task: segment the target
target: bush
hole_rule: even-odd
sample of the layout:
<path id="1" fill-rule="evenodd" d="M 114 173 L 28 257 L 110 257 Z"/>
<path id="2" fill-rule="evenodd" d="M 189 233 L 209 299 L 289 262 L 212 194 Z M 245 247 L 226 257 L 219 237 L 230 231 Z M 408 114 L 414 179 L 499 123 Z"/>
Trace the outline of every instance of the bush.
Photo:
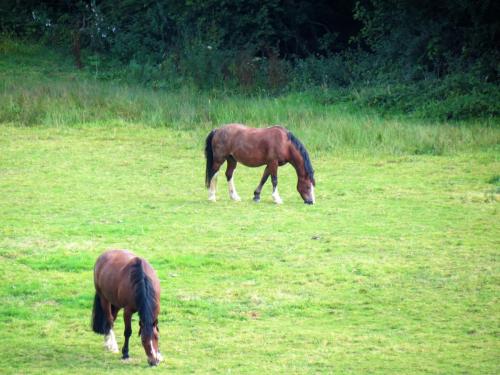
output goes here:
<path id="1" fill-rule="evenodd" d="M 401 83 L 384 85 L 380 84 L 369 87 L 361 87 L 359 99 L 362 104 L 375 109 L 385 114 L 395 114 L 400 113 L 418 118 L 429 118 L 443 120 L 465 120 L 475 118 L 490 118 L 500 116 L 500 92 L 496 84 L 478 80 L 474 75 L 462 73 L 448 76 L 442 79 L 433 79 L 410 83 Z"/>

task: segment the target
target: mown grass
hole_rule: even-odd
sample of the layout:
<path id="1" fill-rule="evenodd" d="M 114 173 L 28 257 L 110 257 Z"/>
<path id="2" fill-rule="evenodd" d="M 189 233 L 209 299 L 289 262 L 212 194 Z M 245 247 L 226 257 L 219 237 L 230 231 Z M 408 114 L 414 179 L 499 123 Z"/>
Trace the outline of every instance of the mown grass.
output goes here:
<path id="1" fill-rule="evenodd" d="M 320 106 L 297 94 L 279 98 L 215 97 L 211 94 L 151 92 L 142 88 L 93 81 L 81 73 L 72 78 L 69 69 L 54 77 L 38 72 L 52 60 L 29 66 L 25 59 L 18 70 L 12 63 L 25 48 L 2 61 L 0 141 L 0 333 L 0 371 L 7 374 L 66 373 L 141 373 L 148 369 L 134 322 L 130 364 L 102 349 L 102 338 L 90 332 L 90 317 L 93 294 L 92 268 L 95 258 L 107 248 L 127 248 L 147 258 L 157 270 L 163 285 L 160 346 L 167 361 L 154 371 L 180 373 L 498 373 L 499 281 L 498 142 L 500 130 L 491 123 L 444 124 L 405 122 L 333 104 Z M 264 188 L 261 204 L 250 201 L 262 170 L 238 167 L 234 178 L 243 202 L 230 202 L 223 178 L 219 181 L 219 201 L 212 205 L 205 199 L 203 145 L 204 135 L 217 122 L 240 121 L 260 126 L 281 122 L 293 129 L 310 150 L 317 177 L 317 206 L 305 206 L 295 190 L 296 178 L 290 166 L 280 169 L 279 187 L 285 203 L 281 206 L 272 205 L 269 185 Z M 3 99 L 28 95 L 18 115 L 25 116 L 33 100 L 42 102 L 31 123 L 10 115 Z M 139 100 L 137 116 L 120 117 L 114 105 L 132 106 Z M 202 109 L 216 107 L 217 120 L 205 119 Z M 117 322 L 118 343 L 123 344 L 121 316 Z M 41 87 L 47 87 L 46 95 L 32 93 Z M 147 120 L 157 115 L 165 124 Z"/>
<path id="2" fill-rule="evenodd" d="M 498 371 L 498 194 L 492 182 L 499 168 L 497 154 L 489 152 L 436 157 L 432 156 L 379 157 L 366 159 L 340 158 L 329 155 L 313 155 L 318 178 L 317 206 L 305 207 L 295 191 L 293 169 L 284 167 L 280 175 L 280 191 L 286 203 L 282 206 L 272 205 L 268 187 L 260 205 L 250 200 L 261 171 L 239 167 L 235 177 L 243 203 L 230 202 L 221 182 L 219 203 L 208 204 L 203 184 L 203 159 L 200 147 L 193 147 L 192 133 L 140 127 L 66 129 L 1 127 L 1 281 L 0 300 L 2 341 L 0 367 L 4 373 L 68 372 L 91 373 L 105 369 L 118 373 L 143 371 L 147 365 L 136 337 L 132 341 L 133 363 L 123 365 L 116 356 L 102 352 L 101 339 L 88 329 L 93 290 L 92 275 L 93 260 L 107 247 L 126 247 L 148 258 L 158 271 L 162 282 L 161 346 L 166 358 L 166 368 L 174 372 L 258 372 L 451 373 L 493 373 Z"/>

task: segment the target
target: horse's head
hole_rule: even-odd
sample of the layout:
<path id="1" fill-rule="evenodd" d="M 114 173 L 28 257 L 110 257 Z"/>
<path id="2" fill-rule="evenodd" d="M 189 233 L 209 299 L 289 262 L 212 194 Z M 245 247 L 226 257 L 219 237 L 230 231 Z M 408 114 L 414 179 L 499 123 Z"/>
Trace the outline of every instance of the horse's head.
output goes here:
<path id="1" fill-rule="evenodd" d="M 304 201 L 305 204 L 314 204 L 315 202 L 314 187 L 315 184 L 313 179 L 312 181 L 308 176 L 306 177 L 299 177 L 297 185 L 297 189 L 301 196 Z"/>
<path id="2" fill-rule="evenodd" d="M 153 366 L 157 366 L 163 358 L 162 357 L 159 351 L 158 345 L 159 341 L 159 333 L 158 320 L 156 320 L 152 323 L 149 323 L 153 326 L 149 327 L 145 327 L 143 322 L 140 320 L 140 328 L 139 333 L 141 337 L 141 341 L 144 349 L 147 356 L 149 365 Z"/>
<path id="3" fill-rule="evenodd" d="M 314 171 L 307 151 L 305 147 L 291 132 L 288 132 L 288 137 L 291 143 L 290 156 L 290 162 L 296 169 L 298 178 L 297 189 L 306 204 L 314 204 L 315 202 L 314 188 L 315 184 L 314 175 Z"/>

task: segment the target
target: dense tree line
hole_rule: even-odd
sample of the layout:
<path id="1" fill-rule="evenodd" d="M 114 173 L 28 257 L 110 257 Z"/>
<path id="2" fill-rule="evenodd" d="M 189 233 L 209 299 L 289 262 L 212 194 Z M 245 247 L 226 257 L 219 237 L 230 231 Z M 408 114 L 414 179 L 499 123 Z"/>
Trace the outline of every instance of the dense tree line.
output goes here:
<path id="1" fill-rule="evenodd" d="M 85 45 L 94 48 L 106 49 L 126 59 L 132 58 L 136 54 L 144 54 L 158 58 L 164 53 L 178 45 L 180 38 L 198 38 L 215 43 L 226 49 L 249 49 L 257 53 L 270 49 L 278 49 L 283 56 L 305 56 L 318 52 L 324 53 L 339 51 L 348 47 L 348 40 L 359 32 L 360 22 L 353 19 L 354 1 L 350 0 L 329 1 L 267 0 L 195 0 L 187 1 L 165 0 L 127 0 L 118 2 L 110 0 L 72 1 L 66 0 L 44 1 L 33 1 L 7 0 L 1 9 L 1 26 L 3 31 L 9 30 L 20 33 L 48 34 L 65 31 L 80 32 L 85 35 Z"/>
<path id="2" fill-rule="evenodd" d="M 480 80 L 497 83 L 499 76 L 500 46 L 500 2 L 492 0 L 337 0 L 304 1 L 300 0 L 126 0 L 56 0 L 48 1 L 20 0 L 3 0 L 0 4 L 0 27 L 2 32 L 35 38 L 73 51 L 76 63 L 79 67 L 92 62 L 92 57 L 105 58 L 140 69 L 142 75 L 153 78 L 162 75 L 190 75 L 195 80 L 211 85 L 216 81 L 236 79 L 240 85 L 252 85 L 271 77 L 271 85 L 279 86 L 286 75 L 299 69 L 315 83 L 346 85 L 355 81 L 380 79 L 419 80 L 431 77 L 442 77 L 455 72 L 471 72 Z"/>

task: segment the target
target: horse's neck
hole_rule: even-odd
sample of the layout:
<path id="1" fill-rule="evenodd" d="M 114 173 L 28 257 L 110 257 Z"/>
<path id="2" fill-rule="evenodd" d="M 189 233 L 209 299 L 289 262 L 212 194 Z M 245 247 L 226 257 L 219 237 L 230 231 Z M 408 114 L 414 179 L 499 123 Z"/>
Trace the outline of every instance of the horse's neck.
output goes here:
<path id="1" fill-rule="evenodd" d="M 302 177 L 306 177 L 306 173 L 304 161 L 300 152 L 292 145 L 291 144 L 290 159 L 290 164 L 293 166 L 296 171 L 298 178 Z"/>

